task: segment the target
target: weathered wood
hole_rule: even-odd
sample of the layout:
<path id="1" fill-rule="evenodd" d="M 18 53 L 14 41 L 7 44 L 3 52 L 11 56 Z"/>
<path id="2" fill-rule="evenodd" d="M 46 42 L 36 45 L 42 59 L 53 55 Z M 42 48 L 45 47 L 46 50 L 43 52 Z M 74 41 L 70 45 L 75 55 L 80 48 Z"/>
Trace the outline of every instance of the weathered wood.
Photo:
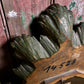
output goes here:
<path id="1" fill-rule="evenodd" d="M 84 74 L 84 72 L 80 70 L 74 69 L 71 70 L 66 72 L 55 76 L 53 77 L 47 78 L 49 79 L 45 79 L 41 82 L 45 82 L 45 84 L 49 83 L 48 84 L 51 82 L 56 80 L 62 78 L 62 82 L 64 77 L 64 80 L 66 76 L 67 77 L 72 75 L 76 76 L 74 75 L 80 74 Z M 54 84 L 53 82 L 52 84 Z"/>
<path id="2" fill-rule="evenodd" d="M 20 11 L 20 7 L 18 7 L 19 5 L 18 6 L 19 2 L 18 1 L 10 0 L 4 0 L 2 1 L 4 6 L 5 12 L 6 17 L 9 28 L 11 37 L 13 37 L 23 34 L 23 33 L 28 34 L 28 31 L 24 29 L 24 28 L 21 21 L 21 17 L 19 13 L 17 14 L 18 11 Z M 15 5 L 16 3 L 17 7 L 16 9 Z M 10 3 L 7 3 L 8 2 Z"/>
<path id="3" fill-rule="evenodd" d="M 47 7 L 50 5 L 50 1 L 51 0 L 2 0 L 3 2 L 4 7 L 6 16 L 8 23 L 9 28 L 11 36 L 11 37 L 23 34 L 23 33 L 28 34 L 29 34 L 28 29 L 29 25 L 34 18 L 36 16 Z M 84 2 L 83 0 L 74 0 L 76 1 L 68 0 L 55 0 L 55 3 L 59 3 L 61 5 L 69 7 L 68 8 L 68 9 L 72 10 L 75 18 L 76 23 L 77 22 L 79 22 L 84 20 L 83 16 L 84 8 L 82 3 Z M 9 17 L 8 14 L 10 12 L 15 12 L 17 16 L 13 17 Z M 51 1 L 52 1 L 51 3 L 54 1 L 52 0 Z M 80 10 L 81 8 L 81 12 Z"/>
<path id="4" fill-rule="evenodd" d="M 84 46 L 82 46 L 78 48 L 72 48 L 72 45 L 70 40 L 66 40 L 61 46 L 61 47 L 58 52 L 54 54 L 51 58 L 44 59 L 39 61 L 35 63 L 36 69 L 27 79 L 27 83 L 25 84 L 40 84 L 40 82 L 48 78 L 61 74 L 71 70 L 76 69 L 82 71 L 84 74 L 83 70 L 84 72 L 84 60 L 83 62 L 84 56 L 83 57 L 84 53 Z M 83 74 L 79 74 L 79 71 L 77 75 L 76 73 L 75 75 L 83 76 L 84 78 L 84 75 Z M 61 80 L 62 79 L 60 76 L 58 80 Z M 72 75 L 70 76 L 74 76 L 74 74 L 70 74 Z M 68 77 L 70 77 L 69 75 Z M 52 82 L 51 84 L 53 84 Z"/>
<path id="5" fill-rule="evenodd" d="M 29 26 L 31 22 L 34 18 L 34 16 L 36 16 L 49 5 L 49 0 L 44 1 L 42 0 L 23 0 L 25 1 L 21 0 L 2 0 L 5 11 L 5 13 L 6 17 L 10 32 L 11 37 L 13 37 L 23 34 L 29 34 Z"/>
<path id="6" fill-rule="evenodd" d="M 49 40 L 47 36 L 45 36 L 41 35 L 40 37 L 40 41 L 41 45 L 45 48 L 43 49 L 47 49 L 46 50 L 49 54 L 51 57 L 57 50 L 58 52 L 58 46 L 56 46 L 51 42 L 53 41 Z"/>
<path id="7" fill-rule="evenodd" d="M 61 42 L 62 43 L 67 39 L 72 39 L 73 27 L 74 19 L 73 15 L 71 11 L 67 9 L 67 7 L 59 5 L 60 4 L 53 4 L 49 6 L 46 10 L 41 13 L 39 17 L 38 24 L 36 24 L 42 26 L 38 28 L 41 30 L 42 30 L 42 34 L 46 35 L 49 39 L 54 41 L 55 44 L 56 42 L 59 46 Z"/>
<path id="8" fill-rule="evenodd" d="M 7 41 L 6 32 L 5 34 L 6 29 L 4 27 L 3 21 L 4 22 L 2 19 L 3 19 L 2 13 L 3 15 L 2 11 L 1 2 L 0 4 L 0 47 Z"/>

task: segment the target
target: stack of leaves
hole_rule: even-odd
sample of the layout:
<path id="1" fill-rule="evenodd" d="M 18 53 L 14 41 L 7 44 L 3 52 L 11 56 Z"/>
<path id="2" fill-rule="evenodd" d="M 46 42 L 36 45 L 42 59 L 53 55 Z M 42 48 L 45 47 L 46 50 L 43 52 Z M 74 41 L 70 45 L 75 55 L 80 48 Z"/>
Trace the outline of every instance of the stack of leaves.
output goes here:
<path id="1" fill-rule="evenodd" d="M 15 38 L 15 39 L 11 44 L 11 45 L 15 52 L 14 53 L 14 54 L 18 60 L 16 61 L 21 60 L 19 61 L 23 61 L 19 63 L 18 67 L 13 68 L 13 70 L 15 73 L 16 74 L 20 77 L 24 79 L 26 79 L 31 73 L 32 72 L 33 72 L 35 68 L 27 63 L 30 62 L 32 63 L 37 62 L 35 61 L 39 60 L 43 58 L 47 58 L 51 56 L 58 50 L 50 40 L 45 36 L 41 35 L 40 39 L 40 43 L 34 36 L 32 37 L 27 35 L 23 35 L 21 36 Z"/>

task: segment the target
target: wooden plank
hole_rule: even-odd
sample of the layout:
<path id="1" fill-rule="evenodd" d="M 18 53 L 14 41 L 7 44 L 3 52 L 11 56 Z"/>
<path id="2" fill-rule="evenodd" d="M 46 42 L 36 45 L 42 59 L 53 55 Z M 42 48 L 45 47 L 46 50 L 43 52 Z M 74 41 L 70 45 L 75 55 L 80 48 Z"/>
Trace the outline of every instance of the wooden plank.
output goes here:
<path id="1" fill-rule="evenodd" d="M 49 0 L 46 0 L 46 4 L 45 1 L 41 0 L 23 0 L 25 1 L 21 0 L 3 0 L 3 3 L 4 7 L 7 20 L 11 36 L 12 37 L 20 35 L 24 33 L 29 34 L 29 31 L 28 33 L 29 26 L 35 15 L 36 17 L 39 13 L 40 12 L 45 9 L 48 5 L 49 4 Z M 13 16 L 9 15 L 13 13 L 16 13 L 16 15 L 12 17 Z M 7 3 L 8 2 L 10 3 Z"/>
<path id="2" fill-rule="evenodd" d="M 17 3 L 16 6 L 18 10 L 15 9 L 13 4 L 16 4 L 12 1 L 14 0 L 3 0 L 3 3 L 4 7 L 7 20 L 10 32 L 11 36 L 12 37 L 17 36 L 25 32 L 26 33 L 29 31 L 25 30 L 24 29 L 21 22 L 21 18 L 18 14 L 20 13 L 17 14 L 17 13 L 19 10 L 18 4 L 20 3 L 15 2 Z M 8 2 L 10 3 L 7 3 Z"/>
<path id="3" fill-rule="evenodd" d="M 7 41 L 9 38 L 8 32 L 6 28 L 5 21 L 2 9 L 1 2 L 0 5 L 0 72 L 3 72 L 2 75 L 6 69 L 7 71 L 7 69 L 10 65 L 11 63 L 10 62 L 10 58 L 8 46 Z"/>
<path id="4" fill-rule="evenodd" d="M 3 18 L 2 14 L 2 10 L 1 5 L 0 3 L 0 47 L 1 49 L 2 45 L 6 43 L 7 39 L 4 26 L 3 27 L 3 22 L 5 22 L 1 19 Z"/>
<path id="5" fill-rule="evenodd" d="M 3 28 L 1 20 L 1 16 L 0 19 L 0 48 L 7 40 L 7 39 Z"/>
<path id="6" fill-rule="evenodd" d="M 7 19 L 10 32 L 10 33 L 12 37 L 23 34 L 24 33 L 29 34 L 29 26 L 32 21 L 33 20 L 35 16 L 39 16 L 37 15 L 47 7 L 50 5 L 50 0 L 2 0 L 3 2 L 4 7 L 6 16 Z M 84 8 L 84 0 L 73 0 L 75 1 L 71 0 L 55 0 L 55 3 L 58 3 L 64 6 L 64 5 L 68 7 L 68 9 L 72 10 L 75 18 L 76 23 L 81 22 L 79 21 L 84 21 L 84 14 L 83 16 Z"/>

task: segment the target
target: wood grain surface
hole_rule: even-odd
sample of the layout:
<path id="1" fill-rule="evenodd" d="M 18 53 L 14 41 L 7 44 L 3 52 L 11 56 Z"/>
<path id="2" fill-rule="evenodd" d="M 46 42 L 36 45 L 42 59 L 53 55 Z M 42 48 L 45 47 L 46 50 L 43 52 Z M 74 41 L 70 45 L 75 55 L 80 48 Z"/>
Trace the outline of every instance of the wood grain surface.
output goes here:
<path id="1" fill-rule="evenodd" d="M 50 1 L 52 1 L 53 4 L 53 0 L 2 0 L 5 11 L 5 13 L 7 20 L 11 36 L 12 37 L 13 37 L 23 34 L 27 34 L 31 33 L 29 31 L 29 27 L 34 18 L 36 17 L 44 10 L 50 5 Z M 67 6 L 68 9 L 74 12 L 73 13 L 73 14 L 75 18 L 75 23 L 79 23 L 80 21 L 84 21 L 84 13 L 83 15 L 84 9 L 84 0 L 55 0 L 55 3 L 57 3 L 64 6 Z"/>
<path id="2" fill-rule="evenodd" d="M 41 60 L 36 63 L 35 62 L 36 70 L 28 77 L 27 82 L 26 84 L 40 84 L 41 82 L 42 81 L 48 78 L 53 77 L 60 74 L 67 72 L 74 69 L 75 71 L 76 69 L 82 71 L 83 73 L 84 69 L 84 60 L 83 62 L 84 56 L 84 46 L 82 46 L 78 48 L 72 48 L 72 45 L 70 40 L 66 40 L 61 46 L 60 50 L 56 53 L 50 58 L 44 59 Z M 84 77 L 84 76 L 83 74 L 75 73 L 76 74 L 72 73 L 74 74 L 69 75 L 69 77 L 76 75 L 78 75 L 82 77 Z M 60 79 L 62 79 L 60 76 L 55 82 Z M 55 83 L 50 83 L 52 84 L 53 84 Z M 45 83 L 48 84 L 49 84 L 49 83 Z"/>

